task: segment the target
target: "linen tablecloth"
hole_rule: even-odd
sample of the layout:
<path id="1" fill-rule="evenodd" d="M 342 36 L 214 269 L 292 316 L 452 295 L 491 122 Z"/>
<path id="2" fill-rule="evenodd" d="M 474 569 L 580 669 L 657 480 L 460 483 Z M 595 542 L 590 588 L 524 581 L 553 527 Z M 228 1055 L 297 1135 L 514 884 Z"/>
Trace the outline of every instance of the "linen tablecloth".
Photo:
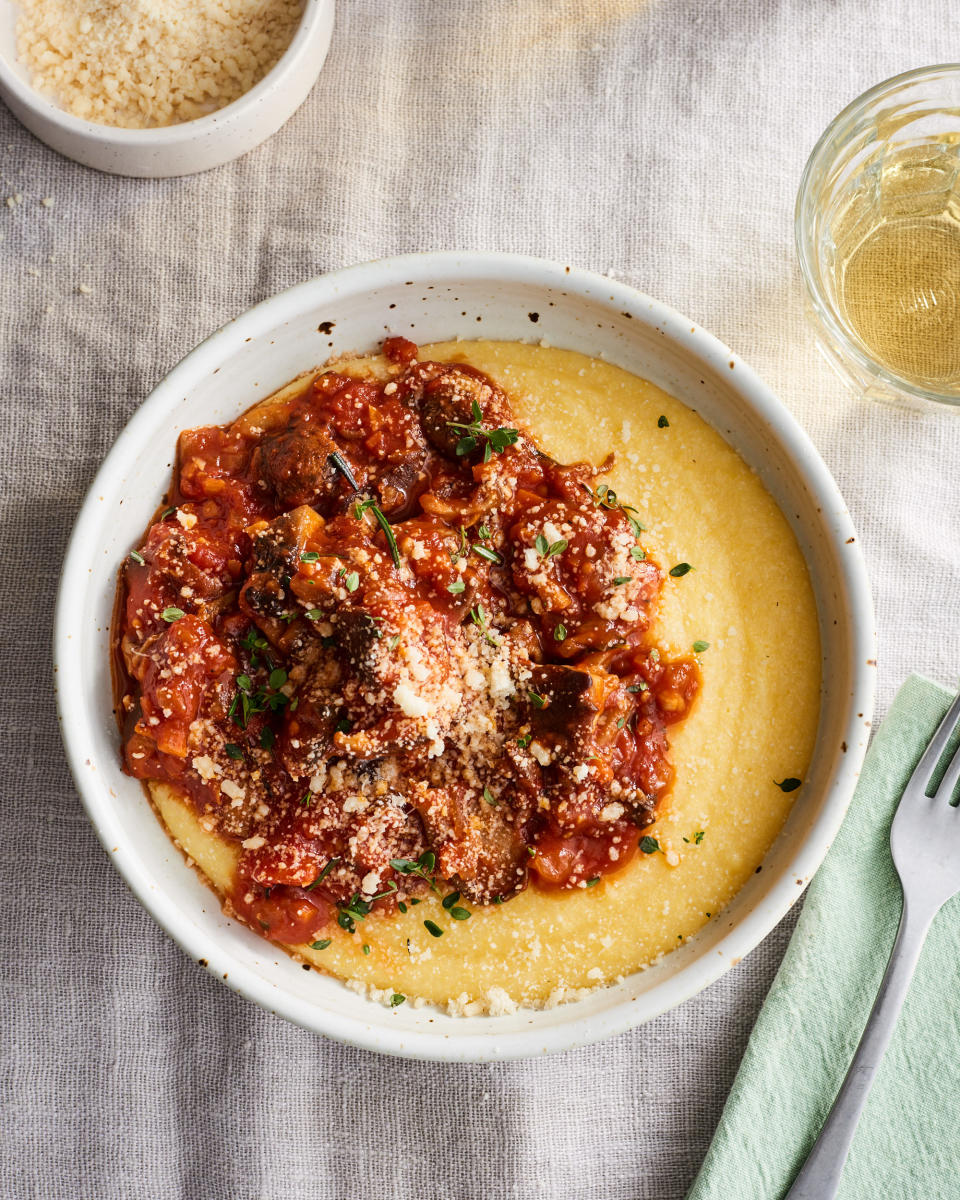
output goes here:
<path id="1" fill-rule="evenodd" d="M 330 1043 L 256 1010 L 186 959 L 128 894 L 87 825 L 62 757 L 50 683 L 50 624 L 62 553 L 82 495 L 114 437 L 157 380 L 201 338 L 252 303 L 317 273 L 380 255 L 437 248 L 525 251 L 611 273 L 672 304 L 729 343 L 769 381 L 809 431 L 838 479 L 855 516 L 873 580 L 880 628 L 880 709 L 912 669 L 950 684 L 960 662 L 960 414 L 913 414 L 851 398 L 818 357 L 804 321 L 792 241 L 792 203 L 805 156 L 827 121 L 860 91 L 892 73 L 957 55 L 960 9 L 948 0 L 730 0 L 525 0 L 341 0 L 331 54 L 310 100 L 270 142 L 237 163 L 192 179 L 146 182 L 106 177 L 64 161 L 34 140 L 0 107 L 0 428 L 4 453 L 0 534 L 0 746 L 3 1005 L 0 1194 L 11 1198 L 240 1200 L 349 1199 L 679 1200 L 696 1172 L 791 927 L 789 919 L 731 973 L 682 1008 L 608 1043 L 546 1060 L 479 1066 L 435 1066 L 391 1060 Z"/>

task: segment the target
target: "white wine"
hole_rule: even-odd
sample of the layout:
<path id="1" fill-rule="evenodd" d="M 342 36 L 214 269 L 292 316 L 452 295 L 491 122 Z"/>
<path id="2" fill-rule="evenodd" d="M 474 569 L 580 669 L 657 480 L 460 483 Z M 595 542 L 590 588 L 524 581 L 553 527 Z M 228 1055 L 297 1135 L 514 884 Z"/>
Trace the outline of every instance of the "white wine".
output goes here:
<path id="1" fill-rule="evenodd" d="M 943 145 L 889 150 L 879 167 L 864 173 L 831 222 L 835 299 L 839 314 L 872 358 L 901 379 L 936 391 L 960 394 L 960 198 L 958 194 L 960 163 L 953 146 Z"/>

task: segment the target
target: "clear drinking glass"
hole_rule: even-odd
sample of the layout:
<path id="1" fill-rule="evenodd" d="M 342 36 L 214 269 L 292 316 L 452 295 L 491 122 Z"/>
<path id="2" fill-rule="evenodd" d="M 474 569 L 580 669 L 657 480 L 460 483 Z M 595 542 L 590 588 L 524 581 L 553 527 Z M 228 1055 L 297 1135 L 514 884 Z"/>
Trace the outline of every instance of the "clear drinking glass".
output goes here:
<path id="1" fill-rule="evenodd" d="M 816 329 L 821 350 L 851 386 L 872 397 L 921 406 L 928 400 L 960 407 L 960 64 L 945 64 L 907 72 L 871 88 L 840 113 L 821 136 L 805 167 L 796 204 L 796 236 L 800 265 L 807 291 L 808 313 Z"/>

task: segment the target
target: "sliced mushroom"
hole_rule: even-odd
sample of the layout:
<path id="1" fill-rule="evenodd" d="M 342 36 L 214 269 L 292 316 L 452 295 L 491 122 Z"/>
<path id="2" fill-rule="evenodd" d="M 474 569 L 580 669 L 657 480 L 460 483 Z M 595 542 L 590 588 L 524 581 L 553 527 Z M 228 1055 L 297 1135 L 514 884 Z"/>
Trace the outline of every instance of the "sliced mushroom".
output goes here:
<path id="1" fill-rule="evenodd" d="M 304 505 L 282 515 L 258 530 L 254 534 L 254 568 L 241 592 L 241 605 L 253 616 L 277 618 L 284 614 L 289 604 L 288 592 L 290 579 L 296 574 L 301 556 L 309 538 L 322 531 L 323 521 L 311 507 Z"/>
<path id="2" fill-rule="evenodd" d="M 604 705 L 609 684 L 609 678 L 582 669 L 550 664 L 533 665 L 528 694 L 532 721 L 536 729 L 570 736 L 576 727 L 592 727 Z"/>

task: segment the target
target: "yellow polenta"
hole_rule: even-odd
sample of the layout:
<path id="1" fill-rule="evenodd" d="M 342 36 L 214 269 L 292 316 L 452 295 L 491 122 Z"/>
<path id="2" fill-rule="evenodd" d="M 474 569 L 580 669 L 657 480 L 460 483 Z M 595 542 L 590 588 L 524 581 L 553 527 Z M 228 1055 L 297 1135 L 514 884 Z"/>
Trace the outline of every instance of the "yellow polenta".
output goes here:
<path id="1" fill-rule="evenodd" d="M 618 461 L 607 481 L 647 526 L 644 545 L 665 570 L 683 561 L 695 568 L 681 578 L 666 578 L 653 638 L 672 656 L 686 655 L 697 641 L 710 643 L 700 654 L 704 686 L 689 718 L 669 730 L 677 781 L 650 833 L 663 851 L 639 855 L 623 870 L 588 890 L 547 893 L 532 887 L 501 907 L 475 910 L 470 921 L 451 922 L 434 898 L 388 919 L 371 914 L 352 936 L 337 927 L 327 932 L 333 943 L 321 952 L 298 946 L 296 952 L 320 969 L 385 995 L 395 992 L 469 1012 L 554 1002 L 633 972 L 686 941 L 723 908 L 753 873 L 779 831 L 797 793 L 783 794 L 773 780 L 805 776 L 814 744 L 819 711 L 820 659 L 816 607 L 804 559 L 786 520 L 758 478 L 712 428 L 674 397 L 619 368 L 573 352 L 533 345 L 481 341 L 422 346 L 419 357 L 469 362 L 497 380 L 511 398 L 518 421 L 534 433 L 541 447 L 561 461 L 600 461 L 612 449 Z M 172 835 L 218 891 L 229 890 L 238 850 L 206 831 L 168 785 L 152 784 L 152 796 Z M 444 936 L 434 939 L 423 926 L 426 917 L 443 923 Z M 377 372 L 376 360 L 350 362 L 354 373 Z"/>

